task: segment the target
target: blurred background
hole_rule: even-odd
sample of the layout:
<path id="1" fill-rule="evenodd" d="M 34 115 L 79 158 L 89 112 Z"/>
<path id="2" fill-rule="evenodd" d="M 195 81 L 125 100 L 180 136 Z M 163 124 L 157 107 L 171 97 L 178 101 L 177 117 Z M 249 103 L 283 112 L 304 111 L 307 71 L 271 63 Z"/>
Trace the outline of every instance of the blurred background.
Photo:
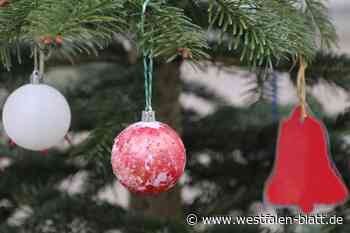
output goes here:
<path id="1" fill-rule="evenodd" d="M 6 135 L 2 132 L 0 150 L 0 233 L 154 233 L 213 232 L 217 233 L 250 232 L 327 232 L 346 233 L 350 231 L 350 203 L 337 207 L 320 207 L 316 211 L 344 217 L 344 225 L 323 226 L 319 225 L 286 225 L 282 226 L 254 225 L 206 225 L 188 226 L 185 220 L 187 214 L 194 213 L 203 216 L 232 215 L 247 216 L 264 213 L 283 215 L 296 212 L 292 209 L 278 210 L 262 203 L 265 180 L 269 177 L 275 157 L 275 147 L 280 119 L 288 116 L 297 99 L 295 87 L 296 70 L 280 66 L 271 75 L 265 76 L 258 72 L 251 72 L 247 67 L 239 65 L 239 59 L 220 50 L 213 54 L 211 61 L 203 62 L 196 66 L 180 59 L 168 64 L 157 63 L 154 87 L 154 99 L 158 120 L 165 122 L 177 130 L 182 137 L 187 150 L 187 167 L 179 185 L 169 192 L 156 197 L 139 197 L 131 194 L 116 181 L 110 166 L 110 152 L 114 138 L 121 130 L 139 119 L 144 105 L 143 78 L 143 68 L 132 43 L 117 35 L 114 44 L 100 53 L 100 57 L 86 56 L 78 57 L 73 63 L 53 57 L 48 63 L 45 82 L 56 87 L 67 97 L 72 109 L 73 123 L 67 139 L 46 153 L 29 152 L 10 144 Z M 350 77 L 350 29 L 348 25 L 350 18 L 350 2 L 345 0 L 328 1 L 339 36 L 339 47 L 334 51 L 320 52 L 307 71 L 308 102 L 315 116 L 324 122 L 329 132 L 330 151 L 336 164 L 348 187 L 350 187 L 349 139 L 350 131 L 350 103 L 349 99 Z M 10 71 L 0 70 L 0 100 L 3 105 L 9 93 L 28 81 L 33 65 L 29 58 L 16 66 Z"/>

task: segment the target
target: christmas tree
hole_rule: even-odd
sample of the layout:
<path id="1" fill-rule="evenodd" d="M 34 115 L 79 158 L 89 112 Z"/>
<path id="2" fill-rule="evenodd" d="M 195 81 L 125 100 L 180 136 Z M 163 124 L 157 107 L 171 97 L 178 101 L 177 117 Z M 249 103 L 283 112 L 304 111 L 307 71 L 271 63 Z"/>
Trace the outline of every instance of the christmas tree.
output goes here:
<path id="1" fill-rule="evenodd" d="M 202 216 L 217 215 L 228 215 L 235 212 L 243 216 L 253 214 L 253 203 L 261 203 L 264 184 L 272 168 L 278 129 L 278 118 L 288 115 L 291 106 L 276 105 L 273 115 L 271 100 L 276 93 L 272 74 L 277 71 L 291 72 L 291 80 L 296 81 L 296 61 L 302 56 L 308 64 L 307 83 L 311 88 L 323 79 L 347 90 L 349 58 L 327 53 L 337 43 L 337 36 L 324 2 L 320 0 L 291 1 L 257 0 L 231 1 L 227 0 L 191 1 L 152 0 L 147 2 L 140 0 L 35 0 L 0 0 L 0 55 L 3 66 L 0 74 L 3 93 L 9 93 L 26 82 L 34 67 L 33 58 L 36 49 L 41 51 L 46 61 L 46 80 L 64 93 L 71 106 L 73 119 L 70 134 L 63 146 L 51 149 L 46 155 L 21 149 L 8 144 L 5 136 L 1 147 L 0 210 L 0 232 L 46 233 L 67 232 L 216 232 L 261 232 L 269 229 L 246 225 L 215 225 L 201 228 L 185 225 L 186 214 L 197 213 Z M 115 185 L 116 179 L 111 170 L 110 157 L 114 137 L 129 124 L 139 120 L 144 100 L 142 51 L 151 51 L 155 62 L 154 108 L 159 119 L 175 128 L 182 136 L 188 156 L 185 178 L 173 190 L 156 197 L 141 197 L 131 194 L 128 206 L 111 201 L 103 195 Z M 231 106 L 217 94 L 201 84 L 181 79 L 181 69 L 188 63 L 200 71 L 207 63 L 222 67 L 238 66 L 256 74 L 256 78 L 249 80 L 255 84 L 246 86 L 248 108 Z M 346 140 L 348 113 L 331 119 L 325 115 L 316 99 L 309 99 L 309 103 L 317 116 L 323 119 L 330 132 L 331 148 L 337 167 L 349 186 Z M 201 97 L 216 106 L 212 113 L 204 116 L 181 105 L 179 99 L 182 94 Z M 343 225 L 321 228 L 326 231 L 349 232 L 348 222 Z M 348 203 L 332 211 L 339 216 L 348 217 Z M 200 194 L 185 201 L 180 195 L 187 191 Z M 294 232 L 298 226 L 280 226 L 283 232 Z"/>

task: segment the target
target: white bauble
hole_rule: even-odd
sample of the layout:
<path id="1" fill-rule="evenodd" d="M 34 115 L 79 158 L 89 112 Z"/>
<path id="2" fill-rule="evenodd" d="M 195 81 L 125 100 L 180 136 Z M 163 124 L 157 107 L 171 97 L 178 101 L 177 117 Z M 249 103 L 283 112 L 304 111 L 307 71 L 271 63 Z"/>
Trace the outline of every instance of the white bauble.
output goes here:
<path id="1" fill-rule="evenodd" d="M 71 116 L 71 110 L 64 96 L 58 91 L 52 87 L 44 84 L 27 84 L 14 91 L 7 99 L 3 109 L 3 122 L 5 130 L 9 137 L 18 145 L 26 149 L 37 151 L 44 150 L 56 145 L 64 138 L 70 128 Z"/>

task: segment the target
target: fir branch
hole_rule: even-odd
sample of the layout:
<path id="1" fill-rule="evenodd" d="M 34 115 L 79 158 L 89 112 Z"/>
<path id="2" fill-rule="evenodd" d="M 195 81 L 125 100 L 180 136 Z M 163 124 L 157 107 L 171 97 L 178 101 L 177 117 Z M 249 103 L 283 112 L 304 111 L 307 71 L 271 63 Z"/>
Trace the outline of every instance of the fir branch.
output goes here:
<path id="1" fill-rule="evenodd" d="M 185 11 L 180 5 L 172 4 L 162 0 L 155 0 L 150 3 L 147 14 L 145 35 L 141 35 L 139 26 L 143 0 L 64 0 L 60 1 L 50 0 L 14 0 L 0 8 L 0 57 L 3 64 L 10 66 L 12 53 L 19 57 L 19 48 L 23 43 L 31 45 L 40 44 L 47 49 L 57 51 L 72 60 L 79 52 L 96 53 L 98 49 L 106 47 L 112 40 L 113 34 L 120 33 L 127 35 L 134 35 L 135 43 L 140 50 L 147 49 L 153 52 L 154 57 L 160 57 L 170 61 L 181 55 L 181 51 L 186 51 L 187 57 L 191 57 L 195 60 L 208 58 L 207 51 L 207 35 L 204 29 L 206 25 L 199 26 L 186 16 Z M 219 29 L 220 33 L 219 39 L 225 41 L 229 48 L 239 53 L 242 61 L 246 61 L 250 66 L 263 66 L 272 68 L 273 64 L 283 59 L 292 59 L 301 54 L 309 61 L 313 56 L 317 48 L 318 37 L 322 46 L 329 48 L 336 42 L 336 33 L 325 6 L 321 1 L 311 0 L 305 0 L 306 9 L 301 9 L 299 0 L 276 1 L 272 0 L 209 0 L 209 21 L 212 29 Z M 195 0 L 191 3 L 198 6 L 204 2 Z"/>
<path id="2" fill-rule="evenodd" d="M 15 1 L 11 1 L 11 4 L 9 4 L 0 8 L 0 60 L 8 70 L 11 66 L 11 55 L 16 53 L 20 51 L 13 48 L 18 48 L 19 44 L 20 36 L 22 32 L 22 27 L 25 23 L 25 19 L 32 9 L 34 9 L 36 6 L 33 1 L 23 0 L 19 0 Z"/>
<path id="3" fill-rule="evenodd" d="M 126 26 L 124 14 L 122 7 L 122 0 L 78 0 L 74 1 L 70 0 L 57 1 L 51 0 L 19 0 L 11 2 L 8 6 L 0 8 L 0 19 L 1 25 L 0 37 L 1 57 L 4 64 L 11 60 L 10 55 L 9 48 L 15 47 L 21 44 L 38 45 L 50 50 L 54 49 L 69 57 L 74 56 L 78 53 L 85 52 L 89 53 L 105 47 L 111 42 L 114 33 L 125 31 Z M 58 35 L 62 41 L 57 41 Z"/>
<path id="4" fill-rule="evenodd" d="M 336 45 L 338 39 L 337 35 L 336 30 L 332 22 L 327 8 L 324 4 L 322 0 L 304 0 L 305 4 L 305 14 L 310 27 L 319 37 L 320 41 L 320 45 L 322 49 L 329 49 Z M 317 37 L 317 35 L 314 36 Z"/>
<path id="5" fill-rule="evenodd" d="M 88 52 L 96 48 L 104 48 L 112 39 L 113 32 L 121 32 L 126 25 L 123 14 L 121 1 L 109 0 L 82 0 L 71 2 L 73 1 L 62 1 L 42 0 L 42 4 L 27 17 L 28 25 L 25 29 L 26 35 L 28 39 L 35 38 L 36 41 L 40 40 L 44 36 L 49 36 L 54 37 L 58 35 L 61 35 L 63 39 L 63 45 L 74 49 L 80 52 Z M 57 24 L 57 19 L 61 19 L 61 23 Z"/>
<path id="6" fill-rule="evenodd" d="M 226 40 L 229 48 L 240 52 L 240 57 L 242 61 L 246 61 L 253 66 L 262 65 L 272 68 L 274 61 L 279 61 L 282 59 L 292 59 L 299 55 L 303 56 L 310 60 L 314 55 L 316 48 L 314 30 L 310 30 L 310 26 L 307 22 L 308 18 L 304 14 L 296 5 L 297 1 L 248 0 L 237 1 L 227 0 L 211 0 L 209 3 L 209 21 L 212 27 L 220 30 L 220 38 L 230 37 Z M 328 42 L 334 39 L 324 33 L 322 34 L 326 37 Z M 325 12 L 326 8 L 322 8 L 320 12 Z M 322 28 L 326 27 L 323 22 Z M 330 31 L 328 30 L 322 29 L 322 31 Z"/>
<path id="7" fill-rule="evenodd" d="M 186 49 L 191 54 L 193 59 L 197 60 L 209 57 L 205 51 L 207 50 L 206 34 L 201 27 L 193 23 L 191 19 L 186 16 L 183 9 L 165 4 L 164 1 L 159 0 L 151 1 L 147 9 L 145 27 L 145 34 L 141 36 L 139 21 L 140 23 L 143 0 L 128 0 L 124 8 L 131 12 L 128 13 L 129 17 L 127 21 L 130 23 L 130 31 L 134 32 L 138 32 L 135 39 L 137 46 L 140 51 L 144 49 L 151 51 L 154 57 L 160 57 L 164 58 L 168 61 L 175 59 L 179 54 L 178 49 Z"/>

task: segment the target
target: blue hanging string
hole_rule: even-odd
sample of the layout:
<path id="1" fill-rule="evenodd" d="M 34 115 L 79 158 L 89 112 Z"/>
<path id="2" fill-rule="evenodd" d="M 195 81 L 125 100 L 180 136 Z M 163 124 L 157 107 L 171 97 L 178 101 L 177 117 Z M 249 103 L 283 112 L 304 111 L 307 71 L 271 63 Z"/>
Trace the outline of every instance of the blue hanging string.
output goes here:
<path id="1" fill-rule="evenodd" d="M 144 47 L 143 54 L 144 74 L 145 83 L 144 81 L 145 88 L 145 105 L 146 103 L 145 110 L 146 112 L 152 111 L 152 91 L 153 71 L 153 62 L 152 51 L 148 50 Z M 145 25 L 146 13 L 147 7 L 150 1 L 151 0 L 145 0 L 142 7 L 141 22 L 141 36 L 144 37 L 145 31 Z"/>

